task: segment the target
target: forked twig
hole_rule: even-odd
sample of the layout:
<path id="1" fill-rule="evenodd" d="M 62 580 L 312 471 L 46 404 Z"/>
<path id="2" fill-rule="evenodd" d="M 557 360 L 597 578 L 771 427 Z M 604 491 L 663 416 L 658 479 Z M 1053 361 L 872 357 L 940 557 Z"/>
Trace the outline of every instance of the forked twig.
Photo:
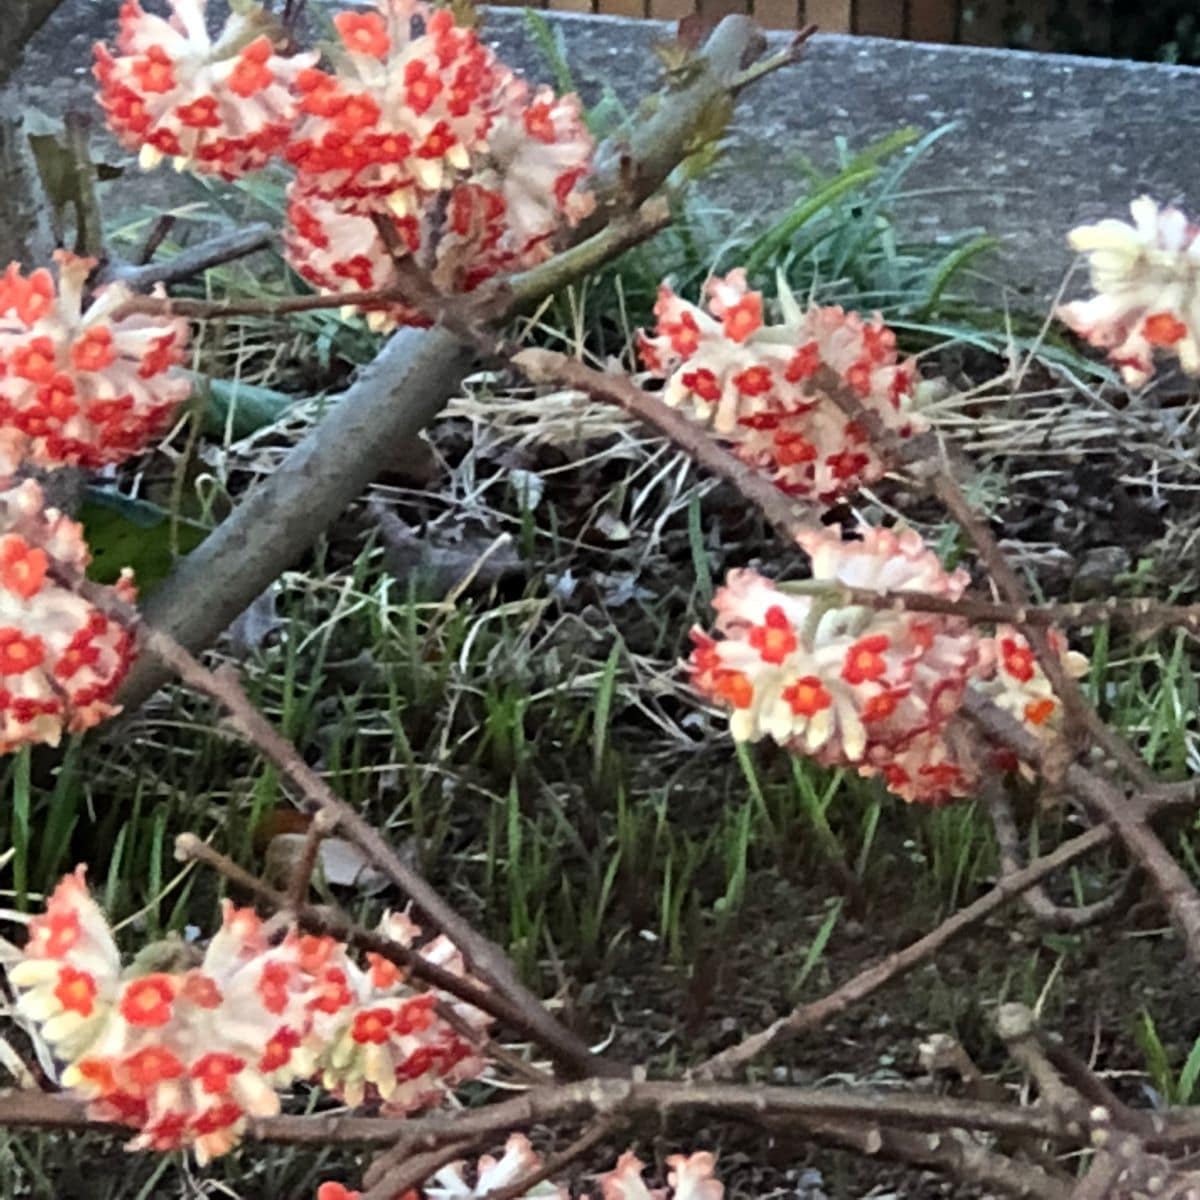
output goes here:
<path id="1" fill-rule="evenodd" d="M 1128 905 L 1130 893 L 1138 887 L 1138 873 L 1131 870 L 1109 895 L 1096 902 L 1076 907 L 1063 907 L 1053 902 L 1042 886 L 1031 887 L 1023 893 L 1022 900 L 1041 926 L 1060 932 L 1076 931 L 1107 920 Z M 996 837 L 1002 873 L 1011 874 L 1021 869 L 1020 839 L 1010 802 L 1001 779 L 984 780 L 981 791 Z"/>

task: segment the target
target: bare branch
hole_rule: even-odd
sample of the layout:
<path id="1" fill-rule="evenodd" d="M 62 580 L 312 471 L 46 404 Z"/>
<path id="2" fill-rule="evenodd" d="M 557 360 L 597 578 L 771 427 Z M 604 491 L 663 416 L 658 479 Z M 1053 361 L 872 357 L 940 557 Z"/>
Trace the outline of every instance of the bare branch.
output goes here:
<path id="1" fill-rule="evenodd" d="M 1026 869 L 1003 877 L 996 886 L 921 938 L 856 975 L 822 999 L 796 1008 L 765 1028 L 703 1062 L 692 1074 L 702 1078 L 716 1078 L 730 1075 L 763 1052 L 792 1037 L 818 1027 L 934 956 L 937 952 L 1035 884 L 1113 839 L 1112 831 L 1102 825 L 1062 844 L 1053 852 L 1033 861 Z"/>
<path id="2" fill-rule="evenodd" d="M 275 232 L 266 223 L 256 223 L 208 239 L 184 250 L 166 261 L 139 265 L 119 263 L 112 263 L 101 272 L 100 282 L 120 282 L 134 291 L 142 291 L 160 283 L 173 283 L 194 277 L 213 267 L 241 258 L 271 246 Z"/>
<path id="3" fill-rule="evenodd" d="M 1131 870 L 1110 895 L 1094 903 L 1074 908 L 1066 908 L 1055 904 L 1042 886 L 1031 887 L 1022 894 L 1023 902 L 1040 924 L 1049 929 L 1066 932 L 1079 930 L 1106 920 L 1127 906 L 1131 888 L 1138 886 L 1138 874 Z M 1001 779 L 984 780 L 982 795 L 990 816 L 996 837 L 1002 873 L 1011 874 L 1021 870 L 1020 839 L 1010 803 Z"/>
<path id="4" fill-rule="evenodd" d="M 944 1134 L 927 1135 L 883 1127 L 843 1121 L 804 1120 L 803 1127 L 822 1141 L 840 1145 L 869 1157 L 881 1157 L 915 1166 L 924 1166 L 964 1183 L 985 1187 L 988 1191 L 1038 1200 L 1068 1200 L 1071 1194 L 1069 1184 L 1050 1175 L 1045 1169 L 988 1150 L 976 1137 L 960 1130 L 952 1130 Z"/>
<path id="5" fill-rule="evenodd" d="M 1103 777 L 1074 763 L 1065 770 L 1064 782 L 1094 815 L 1108 823 L 1135 861 L 1153 882 L 1168 912 L 1184 939 L 1185 952 L 1194 966 L 1200 966 L 1200 898 L 1185 871 L 1163 845 L 1146 821 L 1153 806 L 1152 795 L 1143 795 L 1139 801 L 1131 801 Z M 1041 743 L 1006 713 L 968 690 L 961 710 L 987 734 L 1012 749 L 1025 761 L 1036 767 L 1042 763 L 1043 748 Z"/>

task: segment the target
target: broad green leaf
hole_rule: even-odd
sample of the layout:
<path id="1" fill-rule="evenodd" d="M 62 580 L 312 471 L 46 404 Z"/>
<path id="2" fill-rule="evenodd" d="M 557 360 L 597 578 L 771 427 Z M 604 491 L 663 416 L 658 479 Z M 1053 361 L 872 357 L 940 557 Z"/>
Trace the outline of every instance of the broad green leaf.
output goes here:
<path id="1" fill-rule="evenodd" d="M 92 555 L 89 576 L 98 582 L 113 583 L 124 567 L 133 567 L 140 595 L 144 596 L 162 581 L 174 563 L 172 521 L 169 511 L 149 502 L 128 497 L 113 489 L 93 487 L 88 489 L 79 515 Z M 185 553 L 196 547 L 208 533 L 206 529 L 192 521 L 180 519 L 175 535 L 179 551 Z"/>

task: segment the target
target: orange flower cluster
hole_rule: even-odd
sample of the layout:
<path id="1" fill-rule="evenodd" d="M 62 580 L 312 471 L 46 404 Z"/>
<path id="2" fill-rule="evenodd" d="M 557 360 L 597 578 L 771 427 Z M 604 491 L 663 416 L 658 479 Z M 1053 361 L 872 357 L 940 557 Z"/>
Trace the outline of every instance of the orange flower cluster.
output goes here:
<path id="1" fill-rule="evenodd" d="M 839 584 L 876 591 L 906 591 L 958 598 L 968 582 L 964 572 L 948 573 L 916 534 L 866 528 L 860 541 L 845 542 L 835 530 L 812 531 L 800 540 L 812 560 L 813 585 L 798 595 L 752 571 L 733 571 L 714 599 L 719 640 L 693 630 L 692 679 L 697 691 L 731 709 L 731 729 L 736 740 L 769 738 L 826 765 L 851 766 L 864 775 L 882 775 L 890 789 L 910 800 L 936 803 L 967 794 L 973 782 L 971 771 L 943 751 L 939 736 L 958 706 L 979 653 L 977 639 L 964 620 L 893 609 L 882 610 L 837 597 Z"/>
<path id="2" fill-rule="evenodd" d="M 118 711 L 111 699 L 128 669 L 133 651 L 129 632 L 74 591 L 70 583 L 82 577 L 90 559 L 79 525 L 54 509 L 45 507 L 42 489 L 32 479 L 0 489 L 0 753 L 33 743 L 57 744 L 63 732 L 82 732 Z M 124 576 L 113 591 L 115 597 L 131 603 L 134 594 L 131 576 Z"/>
<path id="3" fill-rule="evenodd" d="M 1131 204 L 1132 225 L 1112 218 L 1073 229 L 1068 237 L 1073 248 L 1087 256 L 1094 296 L 1059 306 L 1057 316 L 1094 346 L 1104 349 L 1127 383 L 1138 388 L 1149 381 L 1155 369 L 1155 356 L 1174 357 L 1185 374 L 1200 376 L 1200 226 L 1173 207 L 1161 207 L 1144 195 Z"/>
<path id="4" fill-rule="evenodd" d="M 372 955 L 362 968 L 340 942 L 291 932 L 273 941 L 255 912 L 225 904 L 222 927 L 201 956 L 188 946 L 168 943 L 144 952 L 125 970 L 104 915 L 87 892 L 82 867 L 59 884 L 43 913 L 32 920 L 23 959 L 9 971 L 20 1014 L 35 1023 L 64 1067 L 62 1085 L 87 1099 L 92 1116 L 136 1128 L 130 1149 L 192 1149 L 201 1163 L 236 1146 L 247 1119 L 279 1112 L 279 1090 L 297 1079 L 315 1079 L 349 1103 L 378 1102 L 389 1112 L 406 1113 L 441 1101 L 451 1087 L 482 1072 L 484 1064 L 472 1044 L 434 1010 L 440 1000 L 455 1009 L 459 1028 L 483 1030 L 489 1022 L 487 1015 L 438 993 L 414 990 L 390 961 Z M 454 973 L 464 974 L 462 959 L 445 937 L 422 945 L 420 952 Z M 404 945 L 415 946 L 421 930 L 401 914 L 386 918 L 381 931 Z"/>
<path id="5" fill-rule="evenodd" d="M 103 45 L 95 49 L 101 103 L 115 132 L 150 167 L 168 155 L 189 168 L 235 178 L 282 156 L 297 172 L 289 194 L 285 248 L 290 265 L 316 288 L 331 293 L 388 288 L 397 283 L 393 254 L 397 246 L 410 252 L 443 292 L 467 292 L 492 275 L 534 264 L 549 253 L 555 233 L 592 211 L 592 199 L 580 185 L 590 170 L 593 147 L 576 98 L 529 87 L 504 66 L 471 29 L 457 25 L 449 9 L 434 9 L 421 0 L 377 0 L 374 11 L 343 11 L 333 16 L 338 38 L 323 69 L 314 53 L 282 55 L 274 48 L 268 16 L 254 4 L 239 5 L 215 40 L 205 30 L 205 0 L 171 0 L 171 20 L 148 14 L 137 0 L 126 0 L 121 13 L 116 55 Z M 425 324 L 427 318 L 411 305 L 398 303 L 370 310 L 372 325 Z M 393 246 L 384 245 L 376 221 L 392 225 Z"/>
<path id="6" fill-rule="evenodd" d="M 962 618 L 872 605 L 846 596 L 843 588 L 959 599 L 968 581 L 964 571 L 947 573 L 916 533 L 864 528 L 859 540 L 846 541 L 835 530 L 810 531 L 798 540 L 811 559 L 811 580 L 799 585 L 776 584 L 753 571 L 733 571 L 714 598 L 717 638 L 697 628 L 689 664 L 695 690 L 729 711 L 734 739 L 754 742 L 765 737 L 828 766 L 853 767 L 861 776 L 880 776 L 890 791 L 911 802 L 938 804 L 971 794 L 984 764 L 997 759 L 956 717 L 967 687 L 978 688 L 1043 739 L 1055 737 L 1060 725 L 1060 705 L 1027 643 L 1016 631 L 1003 627 L 992 637 L 983 637 Z M 1054 634 L 1065 668 L 1076 676 L 1086 669 L 1086 661 Z M 1009 756 L 1000 765 L 1016 767 Z"/>
<path id="7" fill-rule="evenodd" d="M 206 0 L 170 0 L 173 17 L 169 20 L 146 12 L 138 0 L 124 0 L 120 11 L 116 56 L 104 44 L 96 44 L 94 72 L 100 86 L 98 98 L 111 128 L 125 146 L 139 152 L 142 165 L 150 168 L 167 156 L 193 170 L 233 179 L 260 168 L 283 150 L 299 110 L 294 87 L 300 74 L 317 60 L 315 54 L 284 56 L 275 51 L 262 10 L 238 4 L 216 39 L 210 38 L 205 22 Z"/>
<path id="8" fill-rule="evenodd" d="M 592 199 L 578 186 L 590 169 L 592 146 L 575 97 L 557 97 L 548 89 L 532 90 L 502 65 L 471 30 L 456 26 L 448 10 L 432 9 L 419 0 L 378 0 L 377 12 L 343 12 L 334 17 L 340 40 L 330 71 L 306 70 L 300 78 L 302 118 L 286 154 L 298 172 L 290 193 L 285 244 L 291 265 L 321 291 L 378 290 L 397 283 L 393 249 L 407 250 L 443 293 L 468 292 L 499 272 L 531 265 L 548 255 L 554 233 L 591 212 Z M 422 324 L 428 319 L 410 305 L 398 303 L 370 314 L 373 325 Z M 378 221 L 391 227 L 391 250 L 380 235 Z"/>
<path id="9" fill-rule="evenodd" d="M 187 345 L 187 322 L 140 315 L 120 315 L 119 308 L 131 295 L 122 285 L 102 287 L 85 306 L 83 288 L 95 261 L 60 252 L 57 256 L 57 280 L 44 268 L 26 275 L 13 263 L 0 278 L 0 429 L 9 455 L 39 466 L 104 466 L 136 454 L 164 431 L 191 389 L 187 377 L 175 369 Z"/>
<path id="10" fill-rule="evenodd" d="M 878 317 L 868 321 L 839 307 L 801 307 L 781 279 L 779 285 L 780 323 L 767 324 L 762 294 L 749 289 L 743 269 L 706 282 L 704 307 L 688 303 L 663 284 L 654 310 L 658 320 L 656 336 L 640 335 L 641 358 L 648 371 L 667 380 L 664 398 L 671 406 L 686 405 L 732 446 L 739 458 L 767 474 L 783 491 L 829 503 L 882 476 L 883 462 L 870 443 L 867 430 L 848 418 L 821 386 L 823 368 L 898 436 L 905 437 L 926 427 L 910 407 L 916 378 L 914 366 L 899 359 L 894 335 Z"/>

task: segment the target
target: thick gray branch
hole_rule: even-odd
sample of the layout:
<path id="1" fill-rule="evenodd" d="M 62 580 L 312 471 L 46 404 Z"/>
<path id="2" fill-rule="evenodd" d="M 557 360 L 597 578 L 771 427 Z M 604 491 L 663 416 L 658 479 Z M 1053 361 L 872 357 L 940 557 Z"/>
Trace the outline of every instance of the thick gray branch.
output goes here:
<path id="1" fill-rule="evenodd" d="M 55 247 L 49 219 L 50 207 L 43 193 L 41 183 L 20 115 L 0 113 L 0 269 L 12 260 L 31 266 L 47 263 Z M 0 47 L 0 63 L 5 52 Z"/>
<path id="2" fill-rule="evenodd" d="M 302 440 L 268 479 L 250 491 L 235 511 L 197 550 L 183 560 L 142 609 L 146 620 L 194 651 L 206 647 L 335 520 L 454 393 L 471 363 L 471 352 L 446 331 L 406 329 L 394 335 L 329 415 Z M 139 660 L 122 690 L 122 699 L 129 707 L 140 703 L 164 682 L 165 671 L 147 656 Z"/>

